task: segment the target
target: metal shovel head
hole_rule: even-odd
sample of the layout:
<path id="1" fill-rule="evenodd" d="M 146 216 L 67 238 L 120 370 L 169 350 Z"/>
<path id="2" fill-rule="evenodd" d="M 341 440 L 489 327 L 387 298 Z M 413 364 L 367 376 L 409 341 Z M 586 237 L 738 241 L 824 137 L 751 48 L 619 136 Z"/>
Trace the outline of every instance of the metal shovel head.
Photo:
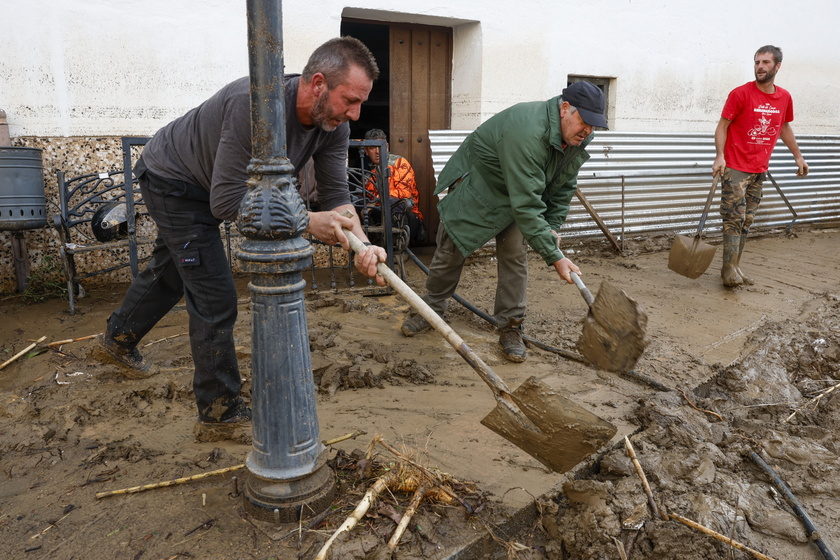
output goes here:
<path id="1" fill-rule="evenodd" d="M 700 240 L 699 236 L 691 237 L 676 235 L 669 254 L 668 268 L 691 279 L 695 279 L 701 276 L 708 268 L 716 252 L 716 247 L 708 244 Z"/>
<path id="2" fill-rule="evenodd" d="M 622 291 L 604 280 L 584 322 L 581 336 L 578 342 L 578 349 L 594 366 L 608 371 L 619 372 L 627 372 L 633 368 L 647 346 L 645 338 L 647 315 L 634 300 Z"/>
<path id="3" fill-rule="evenodd" d="M 496 407 L 480 422 L 529 454 L 553 471 L 560 473 L 570 470 L 609 441 L 618 430 L 615 426 L 571 401 L 541 381 L 532 376 L 509 395 L 512 403 L 499 399 Z"/>

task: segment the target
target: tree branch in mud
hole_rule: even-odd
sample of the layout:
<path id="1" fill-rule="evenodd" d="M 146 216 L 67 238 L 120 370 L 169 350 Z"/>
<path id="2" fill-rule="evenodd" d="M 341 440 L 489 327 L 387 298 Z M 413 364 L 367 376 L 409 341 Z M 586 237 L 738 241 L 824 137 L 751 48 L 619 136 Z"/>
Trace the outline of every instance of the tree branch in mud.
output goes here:
<path id="1" fill-rule="evenodd" d="M 699 408 L 691 401 L 683 390 L 678 388 L 677 390 L 681 393 L 686 402 L 694 409 L 700 412 L 715 416 L 717 418 L 721 421 L 724 421 L 724 418 L 719 414 L 715 412 Z"/>
<path id="2" fill-rule="evenodd" d="M 149 490 L 182 484 L 233 471 L 245 468 L 245 464 L 243 463 L 186 477 L 139 486 L 110 491 L 100 492 L 95 495 L 97 499 L 118 495 L 136 493 Z M 366 432 L 357 429 L 357 431 L 329 440 L 322 442 L 326 445 L 330 445 L 365 434 Z"/>
<path id="3" fill-rule="evenodd" d="M 381 436 L 375 436 L 370 445 L 379 444 L 393 454 L 399 459 L 411 465 L 420 471 L 437 488 L 452 498 L 456 500 L 470 513 L 474 513 L 472 507 L 463 500 L 452 490 L 445 483 L 440 476 L 433 473 L 426 468 L 395 449 L 384 441 Z"/>
<path id="4" fill-rule="evenodd" d="M 416 511 L 428 488 L 425 484 L 421 484 L 416 490 L 408 507 L 404 513 L 391 537 L 387 543 L 390 550 L 395 550 L 411 519 Z"/>
<path id="5" fill-rule="evenodd" d="M 71 343 L 89 340 L 96 338 L 99 334 L 100 333 L 89 335 L 75 338 L 56 341 L 51 342 L 47 344 L 47 348 L 52 348 Z"/>
<path id="6" fill-rule="evenodd" d="M 12 357 L 1 364 L 0 365 L 0 370 L 4 369 L 7 366 L 26 354 L 47 338 L 46 336 L 42 336 L 42 337 L 19 352 Z"/>
<path id="7" fill-rule="evenodd" d="M 819 401 L 825 396 L 837 389 L 840 388 L 840 383 L 831 387 L 810 400 L 802 406 L 798 408 L 784 420 L 788 423 L 797 413 L 806 408 L 812 404 L 818 405 Z"/>
<path id="8" fill-rule="evenodd" d="M 645 492 L 647 496 L 650 507 L 653 514 L 665 520 L 669 518 L 660 512 L 659 508 L 653 495 L 647 479 L 643 470 L 637 458 L 634 450 L 629 438 L 625 435 L 625 446 L 628 454 L 641 480 Z"/>
<path id="9" fill-rule="evenodd" d="M 635 454 L 635 452 L 627 436 L 625 436 L 625 443 L 627 451 L 640 478 L 648 499 L 651 509 L 654 514 L 659 516 L 664 520 L 675 520 L 708 535 L 737 549 L 747 553 L 760 560 L 772 560 L 774 559 L 743 544 L 691 520 L 676 514 L 668 514 L 660 513 L 644 472 Z"/>
<path id="10" fill-rule="evenodd" d="M 233 466 L 206 472 L 186 477 L 139 486 L 110 491 L 99 492 L 94 496 L 98 499 L 118 495 L 136 493 L 148 490 L 172 486 L 194 481 L 244 468 L 246 464 L 239 464 Z"/>
<path id="11" fill-rule="evenodd" d="M 706 534 L 739 550 L 747 553 L 760 560 L 772 560 L 774 559 L 762 553 L 715 531 L 686 518 L 676 514 L 670 514 L 668 518 L 678 521 L 705 534 Z"/>
<path id="12" fill-rule="evenodd" d="M 365 494 L 360 502 L 351 514 L 333 534 L 326 542 L 315 557 L 314 560 L 324 560 L 329 549 L 338 536 L 343 532 L 350 531 L 367 512 L 377 496 L 395 479 L 396 475 L 394 470 L 379 478 Z"/>

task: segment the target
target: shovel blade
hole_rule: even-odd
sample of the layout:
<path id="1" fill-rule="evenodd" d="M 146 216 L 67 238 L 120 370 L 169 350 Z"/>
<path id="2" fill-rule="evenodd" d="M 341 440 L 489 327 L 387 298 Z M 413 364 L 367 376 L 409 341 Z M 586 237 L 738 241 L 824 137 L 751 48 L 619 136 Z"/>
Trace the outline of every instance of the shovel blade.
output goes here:
<path id="1" fill-rule="evenodd" d="M 604 445 L 614 436 L 617 430 L 615 426 L 573 402 L 533 376 L 510 394 L 512 404 L 500 399 L 495 409 L 482 419 L 481 423 L 523 450 L 553 471 L 560 473 L 570 470 Z"/>
<path id="2" fill-rule="evenodd" d="M 578 348 L 582 355 L 598 368 L 614 372 L 627 372 L 633 368 L 647 346 L 645 338 L 647 315 L 639 306 L 637 302 L 622 291 L 607 282 L 603 282 L 584 322 L 581 336 L 578 342 Z"/>
<path id="3" fill-rule="evenodd" d="M 676 235 L 669 254 L 668 268 L 691 279 L 695 279 L 701 276 L 708 268 L 715 255 L 716 247 L 701 241 L 698 236 L 692 237 Z"/>

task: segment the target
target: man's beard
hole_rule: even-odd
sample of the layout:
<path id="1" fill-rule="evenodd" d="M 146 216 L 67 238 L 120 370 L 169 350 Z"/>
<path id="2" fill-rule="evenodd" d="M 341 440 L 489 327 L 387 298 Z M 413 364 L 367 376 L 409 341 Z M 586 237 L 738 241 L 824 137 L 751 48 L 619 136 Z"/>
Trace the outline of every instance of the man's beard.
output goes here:
<path id="1" fill-rule="evenodd" d="M 327 132 L 332 132 L 338 127 L 331 122 L 335 119 L 328 106 L 328 91 L 321 94 L 312 109 L 311 114 L 311 118 L 314 126 L 322 129 Z"/>
<path id="2" fill-rule="evenodd" d="M 756 76 L 756 80 L 760 83 L 765 83 L 773 81 L 776 74 L 777 73 L 773 70 L 768 70 L 762 77 Z"/>

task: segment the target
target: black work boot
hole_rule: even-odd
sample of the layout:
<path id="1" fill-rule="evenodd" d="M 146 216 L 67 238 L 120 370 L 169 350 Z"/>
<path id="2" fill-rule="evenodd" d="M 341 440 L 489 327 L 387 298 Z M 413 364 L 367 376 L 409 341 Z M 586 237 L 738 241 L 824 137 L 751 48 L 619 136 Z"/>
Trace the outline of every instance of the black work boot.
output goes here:
<path id="1" fill-rule="evenodd" d="M 500 334 L 499 343 L 501 345 L 503 354 L 506 359 L 512 362 L 520 363 L 526 361 L 526 347 L 523 338 L 522 328 L 521 325 L 525 318 L 511 318 L 505 326 L 499 329 Z"/>
<path id="2" fill-rule="evenodd" d="M 737 258 L 735 267 L 737 272 L 740 276 L 742 280 L 744 285 L 754 285 L 754 280 L 746 276 L 740 268 L 740 261 L 744 248 L 747 238 L 747 233 L 742 233 L 739 240 L 739 246 Z"/>
<path id="3" fill-rule="evenodd" d="M 119 366 L 121 374 L 125 377 L 131 379 L 142 379 L 147 378 L 159 372 L 158 368 L 153 364 L 146 360 L 135 347 L 131 349 L 127 349 L 119 345 L 106 334 L 102 333 L 97 338 L 97 344 L 92 353 L 92 357 L 101 362 L 110 363 Z"/>
<path id="4" fill-rule="evenodd" d="M 410 337 L 424 333 L 431 329 L 433 327 L 419 314 L 414 314 L 405 319 L 401 327 L 401 332 L 405 337 Z"/>
<path id="5" fill-rule="evenodd" d="M 721 270 L 721 276 L 724 287 L 734 287 L 743 284 L 743 280 L 737 269 L 739 245 L 740 245 L 740 236 L 732 235 L 724 235 L 723 240 L 723 262 Z"/>
<path id="6" fill-rule="evenodd" d="M 252 420 L 252 410 L 239 399 L 219 420 L 199 417 L 194 428 L 194 436 L 198 443 L 228 440 L 247 445 L 251 444 Z"/>

